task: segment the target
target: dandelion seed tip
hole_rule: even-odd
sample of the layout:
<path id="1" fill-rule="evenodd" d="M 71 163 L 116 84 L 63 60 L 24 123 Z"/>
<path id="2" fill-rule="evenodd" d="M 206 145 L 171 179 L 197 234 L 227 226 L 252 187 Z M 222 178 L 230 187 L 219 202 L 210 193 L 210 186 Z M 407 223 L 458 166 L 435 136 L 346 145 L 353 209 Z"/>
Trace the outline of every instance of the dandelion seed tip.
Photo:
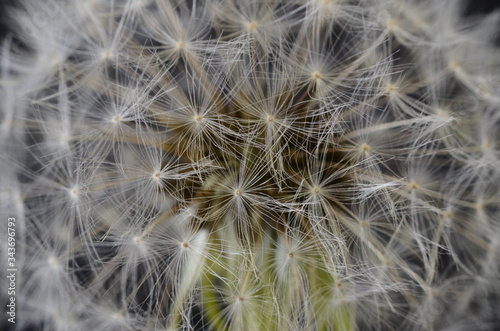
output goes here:
<path id="1" fill-rule="evenodd" d="M 338 288 L 342 288 L 343 286 L 344 285 L 340 282 L 337 282 L 335 286 Z"/>
<path id="2" fill-rule="evenodd" d="M 440 117 L 447 117 L 448 115 L 449 114 L 445 111 L 446 110 L 438 109 L 436 113 L 437 116 Z"/>
<path id="3" fill-rule="evenodd" d="M 484 140 L 486 141 L 483 141 L 480 147 L 482 152 L 486 152 L 490 149 L 491 145 L 491 144 L 488 140 Z"/>
<path id="4" fill-rule="evenodd" d="M 180 50 L 185 48 L 186 44 L 187 43 L 183 41 L 179 41 L 176 45 L 175 48 L 176 50 Z"/>
<path id="5" fill-rule="evenodd" d="M 461 71 L 461 66 L 454 60 L 452 60 L 448 62 L 448 68 L 452 71 L 458 72 L 456 71 Z"/>
<path id="6" fill-rule="evenodd" d="M 246 27 L 249 32 L 254 32 L 259 26 L 258 22 L 254 21 L 247 23 Z"/>
<path id="7" fill-rule="evenodd" d="M 238 302 L 242 302 L 245 301 L 245 298 L 241 296 L 238 296 L 237 299 Z"/>
<path id="8" fill-rule="evenodd" d="M 391 29 L 397 28 L 399 26 L 399 22 L 395 19 L 393 18 L 389 18 L 387 21 L 387 27 Z"/>
<path id="9" fill-rule="evenodd" d="M 195 115 L 194 117 L 194 121 L 197 122 L 201 122 L 203 120 L 203 116 L 198 114 L 199 115 Z"/>
<path id="10" fill-rule="evenodd" d="M 186 242 L 184 240 L 181 244 L 181 246 L 183 249 L 187 249 L 189 246 L 190 245 Z"/>
<path id="11" fill-rule="evenodd" d="M 132 240 L 135 244 L 139 245 L 137 244 L 141 244 L 142 240 L 142 237 L 140 236 L 136 236 L 132 238 Z"/>
<path id="12" fill-rule="evenodd" d="M 362 143 L 360 147 L 361 151 L 366 152 L 368 152 L 371 148 L 371 146 L 365 143 Z"/>
<path id="13" fill-rule="evenodd" d="M 446 211 L 443 215 L 446 219 L 451 219 L 453 215 L 454 214 L 450 211 Z"/>
<path id="14" fill-rule="evenodd" d="M 484 206 L 485 207 L 483 202 L 477 202 L 475 205 L 475 209 L 480 212 L 484 210 Z"/>
<path id="15" fill-rule="evenodd" d="M 70 195 L 74 198 L 77 198 L 79 194 L 79 190 L 77 188 L 73 188 L 69 190 Z"/>
<path id="16" fill-rule="evenodd" d="M 51 61 L 52 62 L 50 62 L 52 66 L 55 66 L 60 64 L 64 61 L 63 60 L 60 56 L 54 56 Z M 104 53 L 103 56 L 104 58 Z"/>
<path id="17" fill-rule="evenodd" d="M 386 92 L 392 94 L 398 91 L 398 87 L 395 85 L 390 83 L 386 85 Z"/>
<path id="18" fill-rule="evenodd" d="M 50 257 L 47 262 L 48 262 L 49 265 L 53 267 L 54 267 L 58 266 L 58 262 L 56 258 L 54 257 Z"/>
<path id="19" fill-rule="evenodd" d="M 289 260 L 290 259 L 294 257 L 294 252 L 289 252 L 287 256 L 288 256 Z"/>
<path id="20" fill-rule="evenodd" d="M 323 78 L 323 74 L 322 73 L 318 71 L 315 71 L 311 74 L 311 78 L 314 80 L 319 80 Z"/>
<path id="21" fill-rule="evenodd" d="M 117 123 L 121 122 L 121 120 L 120 116 L 116 115 L 114 115 L 111 120 L 113 124 L 119 124 Z"/>
<path id="22" fill-rule="evenodd" d="M 415 190 L 419 188 L 417 187 L 419 187 L 417 183 L 413 181 L 414 182 L 410 182 L 409 184 L 409 188 L 412 190 Z"/>
<path id="23" fill-rule="evenodd" d="M 321 191 L 320 187 L 315 186 L 314 188 L 313 186 L 312 192 L 316 194 L 319 194 Z"/>
<path id="24" fill-rule="evenodd" d="M 118 312 L 116 312 L 112 314 L 111 317 L 115 320 L 120 320 L 122 319 L 122 315 Z"/>
<path id="25" fill-rule="evenodd" d="M 318 1 L 319 5 L 324 6 L 329 6 L 333 4 L 333 0 L 320 0 Z"/>
<path id="26" fill-rule="evenodd" d="M 276 120 L 275 116 L 271 115 L 268 115 L 267 117 L 267 121 L 270 123 L 272 123 Z"/>
<path id="27" fill-rule="evenodd" d="M 109 50 L 104 50 L 102 53 L 102 58 L 106 60 L 107 59 L 111 58 L 112 54 Z"/>
<path id="28" fill-rule="evenodd" d="M 155 180 L 156 180 L 160 179 L 161 175 L 162 174 L 158 171 L 155 171 L 152 176 Z"/>
<path id="29" fill-rule="evenodd" d="M 234 195 L 237 196 L 241 196 L 243 195 L 243 191 L 241 189 L 237 189 L 234 191 Z"/>
<path id="30" fill-rule="evenodd" d="M 368 227 L 368 223 L 365 221 L 361 221 L 360 224 L 361 227 L 364 228 Z"/>

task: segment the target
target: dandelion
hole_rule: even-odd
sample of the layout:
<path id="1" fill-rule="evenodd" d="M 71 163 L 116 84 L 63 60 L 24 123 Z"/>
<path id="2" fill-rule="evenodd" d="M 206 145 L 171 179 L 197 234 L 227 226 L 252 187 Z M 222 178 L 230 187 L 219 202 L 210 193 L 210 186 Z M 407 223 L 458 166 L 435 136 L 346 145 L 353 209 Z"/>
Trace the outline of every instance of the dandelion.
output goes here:
<path id="1" fill-rule="evenodd" d="M 230 0 L 126 0 L 46 1 L 25 0 L 6 10 L 13 30 L 0 44 L 0 216 L 17 219 L 16 258 L 18 262 L 17 321 L 13 329 L 68 330 L 337 330 L 493 330 L 500 322 L 494 306 L 500 296 L 500 135 L 499 49 L 496 43 L 500 14 L 464 17 L 465 1 L 369 0 L 234 1 Z M 0 253 L 7 257 L 8 245 L 3 240 Z M 0 301 L 5 304 L 10 299 L 2 291 Z M 6 222 L 2 222 L 0 233 L 6 233 Z"/>

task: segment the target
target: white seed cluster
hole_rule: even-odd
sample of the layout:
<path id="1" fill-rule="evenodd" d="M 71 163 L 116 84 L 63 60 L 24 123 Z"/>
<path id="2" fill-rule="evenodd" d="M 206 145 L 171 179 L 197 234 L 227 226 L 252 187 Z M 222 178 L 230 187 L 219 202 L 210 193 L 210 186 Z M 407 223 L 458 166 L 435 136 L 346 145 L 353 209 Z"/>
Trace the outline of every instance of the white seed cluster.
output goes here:
<path id="1" fill-rule="evenodd" d="M 500 296 L 500 50 L 495 43 L 500 24 L 500 13 L 464 18 L 465 1 L 451 0 L 74 0 L 20 0 L 17 7 L 7 8 L 13 32 L 0 43 L 0 194 L 1 234 L 9 217 L 16 217 L 17 258 L 19 265 L 17 330 L 113 330 L 276 330 L 494 330 L 500 323 L 496 306 Z M 0 255 L 7 256 L 7 244 L 0 245 Z"/>

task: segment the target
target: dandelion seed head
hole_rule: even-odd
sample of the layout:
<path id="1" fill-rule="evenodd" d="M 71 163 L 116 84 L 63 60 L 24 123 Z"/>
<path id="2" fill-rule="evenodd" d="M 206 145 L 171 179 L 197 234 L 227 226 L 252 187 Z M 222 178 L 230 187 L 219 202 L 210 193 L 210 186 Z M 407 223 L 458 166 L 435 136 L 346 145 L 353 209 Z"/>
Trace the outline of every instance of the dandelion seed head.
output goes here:
<path id="1" fill-rule="evenodd" d="M 64 61 L 64 60 L 61 56 L 55 55 L 51 60 L 50 65 L 53 67 L 57 66 L 63 63 Z"/>
<path id="2" fill-rule="evenodd" d="M 392 30 L 397 29 L 399 27 L 399 23 L 396 19 L 392 18 L 388 18 L 386 23 L 387 27 Z"/>
<path id="3" fill-rule="evenodd" d="M 74 187 L 69 189 L 69 193 L 71 197 L 71 198 L 76 199 L 79 197 L 80 193 L 79 189 L 76 187 Z"/>
<path id="4" fill-rule="evenodd" d="M 314 71 L 311 75 L 311 78 L 316 81 L 317 80 L 321 80 L 323 78 L 323 74 L 322 73 L 318 71 Z"/>
<path id="5" fill-rule="evenodd" d="M 456 73 L 462 72 L 463 69 L 462 68 L 458 62 L 454 60 L 452 60 L 448 62 L 448 66 L 449 70 L 450 70 L 454 72 L 458 72 Z"/>
<path id="6" fill-rule="evenodd" d="M 178 41 L 175 46 L 175 50 L 180 51 L 186 48 L 186 42 L 184 41 Z"/>
<path id="7" fill-rule="evenodd" d="M 399 87 L 391 83 L 386 85 L 386 92 L 391 95 L 394 95 L 398 93 Z"/>
<path id="8" fill-rule="evenodd" d="M 59 263 L 58 262 L 56 258 L 54 257 L 50 257 L 48 260 L 48 264 L 52 267 L 57 267 Z"/>
<path id="9" fill-rule="evenodd" d="M 246 26 L 247 31 L 251 33 L 255 32 L 258 28 L 259 27 L 259 23 L 255 21 L 254 21 L 247 23 Z"/>
<path id="10" fill-rule="evenodd" d="M 451 210 L 447 210 L 443 215 L 444 218 L 447 219 L 452 219 L 453 215 L 453 212 Z"/>
<path id="11" fill-rule="evenodd" d="M 409 183 L 408 186 L 410 190 L 415 190 L 419 189 L 419 185 L 415 182 L 413 181 Z"/>
<path id="12" fill-rule="evenodd" d="M 160 181 L 161 179 L 162 174 L 161 173 L 160 171 L 154 171 L 152 175 L 152 178 L 156 181 Z"/>
<path id="13" fill-rule="evenodd" d="M 116 125 L 120 123 L 121 123 L 122 120 L 120 116 L 119 115 L 115 115 L 111 118 L 111 122 L 115 125 Z"/>
<path id="14" fill-rule="evenodd" d="M 371 146 L 369 145 L 370 144 L 364 143 L 360 145 L 360 150 L 363 152 L 367 152 L 371 150 Z"/>
<path id="15" fill-rule="evenodd" d="M 316 195 L 321 194 L 322 192 L 321 188 L 317 186 L 314 186 L 311 190 L 312 193 Z"/>
<path id="16" fill-rule="evenodd" d="M 109 50 L 104 50 L 101 55 L 103 60 L 107 60 L 111 58 L 112 56 L 112 52 Z"/>
<path id="17" fill-rule="evenodd" d="M 485 153 L 489 152 L 492 147 L 492 146 L 489 140 L 485 139 L 481 142 L 480 148 L 483 153 Z"/>
<path id="18" fill-rule="evenodd" d="M 484 202 L 480 201 L 474 204 L 474 206 L 477 212 L 483 212 L 485 207 L 485 206 Z"/>
<path id="19" fill-rule="evenodd" d="M 447 110 L 442 109 L 438 109 L 436 112 L 436 114 L 438 117 L 442 117 L 445 118 L 450 116 L 449 112 L 445 111 Z"/>
<path id="20" fill-rule="evenodd" d="M 59 142 L 60 140 L 61 145 L 67 146 L 69 141 L 71 141 L 71 137 L 70 135 L 66 133 L 62 133 L 60 136 Z"/>

